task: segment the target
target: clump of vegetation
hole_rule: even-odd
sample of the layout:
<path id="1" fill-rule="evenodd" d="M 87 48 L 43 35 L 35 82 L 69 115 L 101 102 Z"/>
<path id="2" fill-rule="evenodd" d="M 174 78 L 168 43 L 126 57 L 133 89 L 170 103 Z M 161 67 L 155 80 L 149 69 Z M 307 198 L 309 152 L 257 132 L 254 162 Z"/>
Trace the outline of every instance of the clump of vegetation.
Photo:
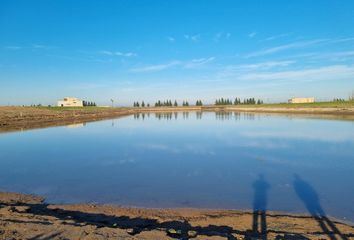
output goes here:
<path id="1" fill-rule="evenodd" d="M 133 103 L 133 107 L 150 107 L 150 105 L 148 102 L 147 104 L 143 101 L 142 100 L 141 105 L 139 102 L 135 102 Z"/>
<path id="2" fill-rule="evenodd" d="M 155 103 L 155 107 L 172 107 L 173 105 L 171 100 L 169 100 L 163 101 L 159 100 Z"/>
<path id="3" fill-rule="evenodd" d="M 188 101 L 183 101 L 182 106 L 189 106 L 189 105 Z"/>
<path id="4" fill-rule="evenodd" d="M 83 101 L 83 105 L 84 107 L 89 106 L 97 106 L 95 102 L 85 101 Z"/>
<path id="5" fill-rule="evenodd" d="M 243 101 L 242 102 L 240 98 L 235 98 L 233 102 L 231 99 L 224 98 L 220 98 L 215 101 L 215 105 L 234 105 L 247 104 L 252 105 L 259 104 L 263 104 L 263 100 L 259 99 L 257 100 L 254 98 L 249 98 L 243 99 Z"/>
<path id="6" fill-rule="evenodd" d="M 201 100 L 197 100 L 195 105 L 198 106 L 203 106 L 203 104 Z"/>
<path id="7" fill-rule="evenodd" d="M 347 100 L 340 98 L 335 98 L 334 97 L 333 102 L 344 102 Z"/>
<path id="8" fill-rule="evenodd" d="M 354 90 L 353 90 L 350 97 L 349 96 L 349 101 L 354 102 Z"/>

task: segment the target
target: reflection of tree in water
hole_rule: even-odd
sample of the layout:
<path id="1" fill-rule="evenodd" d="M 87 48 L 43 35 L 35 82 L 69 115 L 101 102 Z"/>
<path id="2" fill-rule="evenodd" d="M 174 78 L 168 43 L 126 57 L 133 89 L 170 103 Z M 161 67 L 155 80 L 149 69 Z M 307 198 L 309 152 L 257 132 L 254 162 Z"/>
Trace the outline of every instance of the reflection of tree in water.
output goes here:
<path id="1" fill-rule="evenodd" d="M 253 113 L 244 113 L 243 115 L 245 120 L 255 120 L 255 114 Z"/>
<path id="2" fill-rule="evenodd" d="M 341 233 L 340 232 L 333 222 L 326 216 L 325 212 L 321 206 L 319 198 L 317 193 L 315 189 L 311 185 L 296 174 L 295 173 L 293 185 L 296 192 L 298 196 L 302 201 L 310 214 L 315 217 L 324 233 L 328 235 L 332 240 L 341 239 L 349 239 Z M 338 234 L 339 238 L 336 237 Z"/>
<path id="3" fill-rule="evenodd" d="M 233 114 L 232 112 L 215 112 L 215 116 L 217 120 L 230 120 L 232 118 Z"/>
<path id="4" fill-rule="evenodd" d="M 155 118 L 159 119 L 159 120 L 163 119 L 167 119 L 168 120 L 172 119 L 172 117 L 173 113 L 171 112 L 165 112 L 161 113 L 155 113 Z"/>
<path id="5" fill-rule="evenodd" d="M 237 121 L 237 120 L 241 120 L 241 117 L 246 120 L 254 120 L 255 118 L 255 114 L 251 113 L 247 113 L 233 112 L 228 112 L 218 111 L 214 113 L 217 120 L 231 120 L 233 119 Z"/>
<path id="6" fill-rule="evenodd" d="M 254 190 L 253 209 L 253 217 L 252 230 L 247 236 L 246 234 L 246 239 L 252 239 L 255 237 L 262 239 L 267 239 L 267 224 L 266 220 L 267 200 L 268 191 L 270 188 L 270 184 L 265 180 L 263 175 L 261 173 L 258 177 L 258 179 L 254 182 L 252 186 Z"/>
<path id="7" fill-rule="evenodd" d="M 196 118 L 198 119 L 202 119 L 202 112 L 196 112 Z"/>

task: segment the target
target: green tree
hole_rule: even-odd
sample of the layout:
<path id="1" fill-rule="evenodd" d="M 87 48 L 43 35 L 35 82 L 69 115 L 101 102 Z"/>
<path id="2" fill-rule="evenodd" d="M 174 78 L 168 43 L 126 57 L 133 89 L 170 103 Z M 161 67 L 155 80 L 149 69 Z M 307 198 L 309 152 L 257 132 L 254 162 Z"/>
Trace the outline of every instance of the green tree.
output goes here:
<path id="1" fill-rule="evenodd" d="M 142 101 L 141 106 L 144 107 L 145 107 L 145 105 L 144 101 Z"/>

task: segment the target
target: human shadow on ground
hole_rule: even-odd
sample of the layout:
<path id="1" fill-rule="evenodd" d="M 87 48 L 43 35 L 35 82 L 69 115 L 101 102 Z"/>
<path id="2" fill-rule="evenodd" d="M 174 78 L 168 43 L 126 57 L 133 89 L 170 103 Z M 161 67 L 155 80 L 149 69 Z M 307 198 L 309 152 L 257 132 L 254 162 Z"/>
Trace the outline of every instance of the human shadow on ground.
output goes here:
<path id="1" fill-rule="evenodd" d="M 252 230 L 246 234 L 246 239 L 253 239 L 255 238 L 265 240 L 267 239 L 267 222 L 266 215 L 268 195 L 268 191 L 271 187 L 269 183 L 267 182 L 262 174 L 258 175 L 258 179 L 253 182 L 252 186 L 254 190 L 253 207 Z"/>
<path id="2" fill-rule="evenodd" d="M 293 184 L 295 191 L 304 204 L 308 212 L 316 219 L 324 234 L 328 235 L 331 240 L 335 240 L 340 239 L 346 240 L 349 238 L 342 234 L 336 226 L 333 221 L 332 221 L 327 217 L 325 212 L 321 206 L 319 197 L 316 191 L 312 185 L 304 180 L 296 174 L 294 174 L 294 179 Z"/>

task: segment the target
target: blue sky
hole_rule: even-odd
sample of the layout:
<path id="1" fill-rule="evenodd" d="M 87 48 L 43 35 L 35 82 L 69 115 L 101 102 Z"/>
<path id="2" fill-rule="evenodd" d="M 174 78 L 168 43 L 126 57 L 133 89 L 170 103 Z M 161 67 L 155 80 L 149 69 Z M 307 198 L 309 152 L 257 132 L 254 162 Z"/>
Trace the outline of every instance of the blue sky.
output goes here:
<path id="1" fill-rule="evenodd" d="M 75 96 L 109 106 L 111 97 L 120 105 L 126 105 L 138 100 L 144 100 L 152 103 L 159 99 L 186 99 L 192 102 L 199 98 L 206 102 L 212 102 L 219 97 L 257 97 L 269 102 L 284 101 L 293 96 L 315 96 L 319 101 L 338 97 L 347 98 L 354 88 L 354 0 L 311 0 L 282 1 L 278 0 L 221 1 L 203 0 L 108 1 L 97 1 L 41 0 L 33 1 L 1 0 L 0 8 L 0 105 L 17 104 L 52 104 L 65 96 Z"/>

